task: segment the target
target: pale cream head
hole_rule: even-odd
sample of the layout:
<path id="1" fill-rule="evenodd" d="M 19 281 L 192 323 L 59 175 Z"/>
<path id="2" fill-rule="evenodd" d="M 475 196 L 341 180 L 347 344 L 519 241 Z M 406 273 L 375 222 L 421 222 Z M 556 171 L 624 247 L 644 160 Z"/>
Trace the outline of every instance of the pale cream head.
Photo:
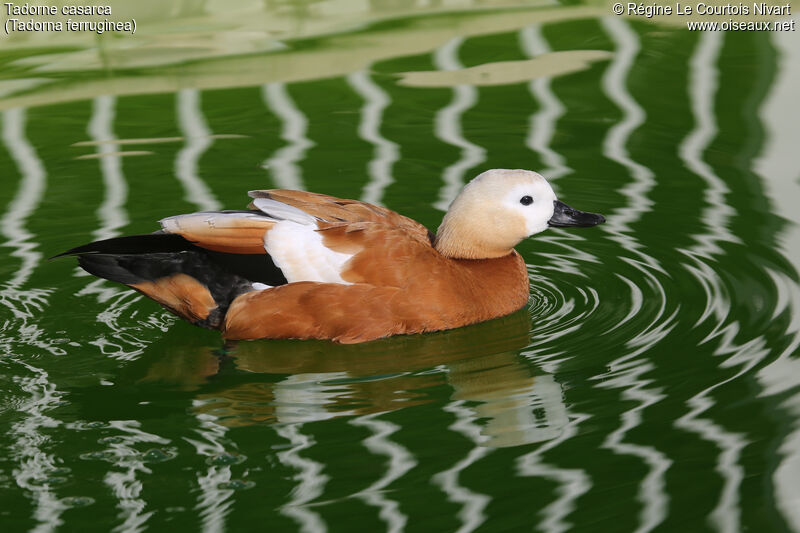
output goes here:
<path id="1" fill-rule="evenodd" d="M 447 257 L 476 259 L 500 257 L 508 254 L 520 241 L 547 228 L 548 222 L 553 215 L 556 197 L 551 187 L 541 175 L 527 170 L 494 169 L 482 173 L 467 184 L 451 205 L 438 230 L 435 246 L 438 251 Z"/>

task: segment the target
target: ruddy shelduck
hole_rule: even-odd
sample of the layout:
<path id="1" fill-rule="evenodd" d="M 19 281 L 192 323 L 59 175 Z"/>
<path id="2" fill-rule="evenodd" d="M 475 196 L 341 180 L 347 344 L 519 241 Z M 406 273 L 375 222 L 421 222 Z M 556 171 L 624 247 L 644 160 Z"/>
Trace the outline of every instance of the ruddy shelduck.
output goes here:
<path id="1" fill-rule="evenodd" d="M 259 190 L 248 193 L 253 200 L 247 210 L 193 213 L 161 219 L 161 230 L 153 234 L 113 238 L 74 248 L 60 255 L 76 255 L 81 267 L 94 275 L 124 284 L 151 298 L 176 315 L 196 325 L 221 331 L 227 339 L 300 338 L 328 339 L 342 343 L 357 343 L 394 335 L 421 333 L 455 328 L 507 315 L 526 305 L 530 296 L 526 264 L 514 248 L 520 241 L 549 227 L 593 226 L 605 221 L 602 215 L 575 210 L 558 200 L 545 178 L 530 170 L 488 170 L 469 182 L 452 203 L 435 235 L 418 222 L 385 208 L 358 201 L 293 190 Z"/>

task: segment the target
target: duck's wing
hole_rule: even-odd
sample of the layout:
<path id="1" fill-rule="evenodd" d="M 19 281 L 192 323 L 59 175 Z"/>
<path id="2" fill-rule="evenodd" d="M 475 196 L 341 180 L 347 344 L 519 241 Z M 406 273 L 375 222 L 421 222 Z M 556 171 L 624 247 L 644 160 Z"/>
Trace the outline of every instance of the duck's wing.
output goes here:
<path id="1" fill-rule="evenodd" d="M 178 234 L 198 247 L 230 254 L 268 254 L 289 283 L 304 281 L 347 284 L 370 283 L 395 286 L 405 279 L 404 266 L 421 257 L 437 255 L 432 247 L 432 236 L 423 225 L 388 209 L 361 202 L 301 191 L 272 190 L 251 192 L 251 211 L 208 213 L 198 213 L 170 217 L 161 221 L 163 232 Z"/>
<path id="2" fill-rule="evenodd" d="M 278 222 L 285 220 L 307 226 L 372 222 L 388 227 L 397 228 L 416 236 L 430 240 L 434 237 L 422 224 L 386 208 L 354 200 L 342 199 L 322 194 L 291 190 L 255 190 L 248 193 L 253 200 L 249 205 L 249 210 L 194 213 L 169 217 L 160 221 L 163 232 L 180 235 L 200 247 L 219 252 L 243 254 L 265 254 L 264 239 L 266 233 Z"/>
<path id="3" fill-rule="evenodd" d="M 400 228 L 408 232 L 426 238 L 430 237 L 428 229 L 417 221 L 399 214 L 387 208 L 355 200 L 342 199 L 322 194 L 295 190 L 255 190 L 248 193 L 254 200 L 249 206 L 251 209 L 268 210 L 262 199 L 270 200 L 293 207 L 324 222 L 331 223 L 342 223 L 373 222 L 392 227 Z"/>

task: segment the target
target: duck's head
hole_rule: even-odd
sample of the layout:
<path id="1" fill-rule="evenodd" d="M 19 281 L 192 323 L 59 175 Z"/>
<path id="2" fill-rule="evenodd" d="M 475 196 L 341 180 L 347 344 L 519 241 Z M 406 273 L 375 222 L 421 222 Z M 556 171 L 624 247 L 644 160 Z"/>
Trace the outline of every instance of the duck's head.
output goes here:
<path id="1" fill-rule="evenodd" d="M 482 173 L 467 184 L 451 205 L 438 230 L 435 245 L 438 251 L 447 257 L 475 259 L 501 257 L 509 254 L 520 241 L 550 227 L 586 227 L 604 223 L 603 215 L 579 211 L 558 200 L 548 182 L 539 174 L 526 170 L 493 169 Z"/>

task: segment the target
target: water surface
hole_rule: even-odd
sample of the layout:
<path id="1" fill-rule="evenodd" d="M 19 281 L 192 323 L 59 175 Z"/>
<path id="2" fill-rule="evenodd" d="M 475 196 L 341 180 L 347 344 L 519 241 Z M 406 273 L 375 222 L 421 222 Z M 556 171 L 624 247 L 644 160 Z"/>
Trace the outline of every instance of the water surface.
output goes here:
<path id="1" fill-rule="evenodd" d="M 126 5 L 142 28 L 133 39 L 4 39 L 0 48 L 0 228 L 3 252 L 0 258 L 0 520 L 7 531 L 126 531 L 196 530 L 378 531 L 800 531 L 800 223 L 797 161 L 800 48 L 797 33 L 700 33 L 653 21 L 613 17 L 600 5 L 475 1 L 457 3 L 243 2 L 234 9 L 209 2 L 178 4 L 166 15 L 153 1 Z M 217 334 L 180 322 L 139 294 L 82 273 L 71 260 L 46 261 L 47 257 L 93 239 L 155 230 L 158 218 L 198 210 L 244 207 L 249 189 L 279 187 L 306 189 L 385 205 L 436 229 L 446 206 L 466 181 L 485 169 L 533 168 L 549 178 L 559 196 L 572 206 L 606 214 L 608 223 L 590 230 L 551 230 L 519 245 L 532 281 L 530 308 L 500 320 L 452 331 L 345 346 L 313 341 L 256 341 L 225 347 Z"/>

